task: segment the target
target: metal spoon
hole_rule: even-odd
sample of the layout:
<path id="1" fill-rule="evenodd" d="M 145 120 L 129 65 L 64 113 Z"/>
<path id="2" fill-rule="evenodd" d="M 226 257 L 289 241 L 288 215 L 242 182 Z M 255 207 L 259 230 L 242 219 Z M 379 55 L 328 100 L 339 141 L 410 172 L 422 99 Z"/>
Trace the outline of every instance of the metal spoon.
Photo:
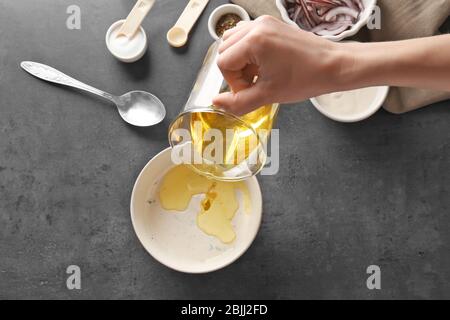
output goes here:
<path id="1" fill-rule="evenodd" d="M 70 77 L 55 69 L 46 65 L 34 62 L 24 61 L 20 65 L 24 70 L 37 77 L 43 80 L 80 89 L 97 95 L 112 101 L 116 106 L 123 120 L 132 125 L 142 127 L 152 126 L 160 122 L 165 118 L 166 112 L 164 105 L 157 97 L 152 94 L 142 91 L 132 91 L 120 96 L 115 96 L 90 86 Z"/>

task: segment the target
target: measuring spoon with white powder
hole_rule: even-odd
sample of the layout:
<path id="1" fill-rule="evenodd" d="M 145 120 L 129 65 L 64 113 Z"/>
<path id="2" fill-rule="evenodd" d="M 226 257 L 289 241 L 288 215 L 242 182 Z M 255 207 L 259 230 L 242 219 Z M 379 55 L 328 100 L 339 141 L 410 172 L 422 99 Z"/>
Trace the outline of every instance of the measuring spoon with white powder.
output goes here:
<path id="1" fill-rule="evenodd" d="M 111 54 L 121 61 L 129 63 L 139 60 L 145 53 L 147 49 L 147 37 L 145 32 L 141 25 L 144 19 L 153 7 L 155 0 L 138 0 L 126 20 L 120 20 L 114 23 L 108 30 L 106 36 L 106 45 Z"/>
<path id="2" fill-rule="evenodd" d="M 188 4 L 179 18 L 175 25 L 168 31 L 167 36 L 167 40 L 170 45 L 174 47 L 181 47 L 186 44 L 188 39 L 189 33 L 203 11 L 208 4 L 209 0 L 190 0 Z"/>

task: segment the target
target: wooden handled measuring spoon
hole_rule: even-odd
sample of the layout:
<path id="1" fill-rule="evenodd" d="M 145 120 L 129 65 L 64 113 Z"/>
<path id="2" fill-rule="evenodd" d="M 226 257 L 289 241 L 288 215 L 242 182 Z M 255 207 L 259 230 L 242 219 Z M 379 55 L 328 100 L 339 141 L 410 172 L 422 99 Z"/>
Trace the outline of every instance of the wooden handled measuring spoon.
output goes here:
<path id="1" fill-rule="evenodd" d="M 118 35 L 124 35 L 129 39 L 133 37 L 136 32 L 139 28 L 142 22 L 148 13 L 152 8 L 156 0 L 138 0 L 137 2 L 121 27 L 119 31 Z"/>
<path id="2" fill-rule="evenodd" d="M 180 47 L 186 44 L 188 37 L 190 31 L 207 5 L 210 0 L 190 0 L 180 17 L 174 26 L 168 31 L 167 36 L 167 40 L 170 45 L 174 47 Z"/>

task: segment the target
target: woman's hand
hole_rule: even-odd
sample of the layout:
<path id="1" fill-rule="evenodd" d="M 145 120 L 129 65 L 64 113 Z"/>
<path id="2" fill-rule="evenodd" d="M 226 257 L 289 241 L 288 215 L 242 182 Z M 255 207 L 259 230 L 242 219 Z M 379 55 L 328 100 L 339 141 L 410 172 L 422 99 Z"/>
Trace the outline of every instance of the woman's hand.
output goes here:
<path id="1" fill-rule="evenodd" d="M 285 103 L 303 100 L 324 93 L 333 91 L 338 85 L 337 83 L 341 67 L 336 44 L 310 33 L 289 25 L 269 16 L 263 16 L 252 22 L 242 22 L 237 27 L 226 32 L 223 37 L 223 42 L 219 48 L 219 54 L 218 65 L 233 91 L 221 94 L 214 99 L 213 103 L 239 115 L 247 113 L 260 106 L 276 102 Z M 258 76 L 254 84 L 255 76 Z"/>
<path id="2" fill-rule="evenodd" d="M 219 50 L 218 64 L 226 80 L 232 88 L 232 92 L 221 94 L 214 99 L 213 103 L 239 115 L 247 113 L 260 106 L 276 102 L 283 103 L 295 102 L 327 93 L 372 86 L 385 85 L 450 91 L 450 35 L 444 35 L 418 39 L 390 42 L 368 43 L 334 43 L 268 16 L 264 16 L 252 22 L 240 23 L 237 27 L 226 32 Z"/>

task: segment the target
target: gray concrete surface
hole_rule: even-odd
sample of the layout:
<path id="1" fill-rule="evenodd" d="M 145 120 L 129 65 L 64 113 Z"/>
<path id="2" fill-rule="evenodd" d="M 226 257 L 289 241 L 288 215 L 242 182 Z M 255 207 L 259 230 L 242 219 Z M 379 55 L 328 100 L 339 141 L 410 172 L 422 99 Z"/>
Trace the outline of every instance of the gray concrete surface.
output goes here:
<path id="1" fill-rule="evenodd" d="M 126 15 L 134 1 L 1 0 L 0 8 L 0 298 L 54 298 L 58 299 L 127 298 L 173 299 L 204 298 L 268 299 L 277 298 L 345 298 L 368 299 L 395 298 L 450 298 L 450 224 L 449 205 L 450 161 L 449 101 L 410 114 L 395 116 L 382 111 L 368 121 L 351 125 L 338 124 L 324 118 L 308 102 L 283 107 L 278 122 L 281 132 L 281 169 L 277 176 L 260 177 L 264 200 L 264 220 L 258 237 L 246 254 L 230 267 L 208 275 L 186 275 L 168 269 L 149 256 L 137 240 L 131 225 L 129 210 L 130 193 L 138 173 L 150 158 L 167 146 L 167 127 L 185 101 L 210 40 L 206 29 L 207 17 L 214 7 L 226 1 L 212 0 L 192 34 L 189 46 L 180 50 L 171 49 L 165 42 L 165 33 L 181 11 L 184 1 L 159 1 L 144 24 L 150 41 L 149 51 L 139 63 L 127 65 L 118 62 L 107 51 L 104 44 L 105 33 L 110 24 Z M 137 129 L 124 124 L 112 106 L 94 97 L 39 81 L 18 69 L 21 60 L 34 60 L 52 65 L 79 79 L 118 94 L 134 89 L 150 90 L 161 98 L 167 106 L 168 120 L 153 129 Z M 366 267 L 373 264 L 380 265 L 382 272 L 382 290 L 370 292 L 366 287 Z M 66 267 L 73 264 L 82 268 L 82 291 L 66 290 Z M 77 3 L 82 9 L 82 30 L 66 30 L 66 7 Z"/>

